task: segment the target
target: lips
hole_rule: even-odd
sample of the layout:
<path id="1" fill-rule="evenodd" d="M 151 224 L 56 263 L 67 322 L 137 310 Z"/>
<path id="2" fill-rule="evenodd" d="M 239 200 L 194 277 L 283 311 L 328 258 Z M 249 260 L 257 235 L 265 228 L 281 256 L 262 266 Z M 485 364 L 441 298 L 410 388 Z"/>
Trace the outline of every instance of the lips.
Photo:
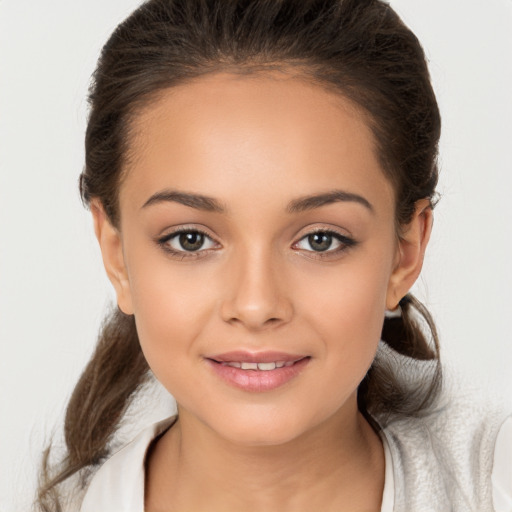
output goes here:
<path id="1" fill-rule="evenodd" d="M 233 351 L 210 356 L 207 358 L 221 363 L 224 362 L 240 362 L 261 363 L 282 362 L 286 363 L 291 362 L 295 362 L 307 356 L 303 355 L 295 355 L 283 352 L 269 351 L 255 353 L 246 351 Z"/>
<path id="2" fill-rule="evenodd" d="M 244 362 L 233 361 L 228 362 L 221 362 L 220 364 L 237 368 L 244 370 L 252 370 L 269 371 L 273 370 L 287 366 L 291 366 L 296 362 L 292 361 L 284 362 L 286 361 L 264 362 L 250 362 L 242 361 Z"/>
<path id="3" fill-rule="evenodd" d="M 281 352 L 266 352 L 254 353 L 242 351 L 236 351 L 209 356 L 205 359 L 216 375 L 229 384 L 245 391 L 254 392 L 270 391 L 282 386 L 300 374 L 310 361 L 310 356 L 290 354 Z"/>

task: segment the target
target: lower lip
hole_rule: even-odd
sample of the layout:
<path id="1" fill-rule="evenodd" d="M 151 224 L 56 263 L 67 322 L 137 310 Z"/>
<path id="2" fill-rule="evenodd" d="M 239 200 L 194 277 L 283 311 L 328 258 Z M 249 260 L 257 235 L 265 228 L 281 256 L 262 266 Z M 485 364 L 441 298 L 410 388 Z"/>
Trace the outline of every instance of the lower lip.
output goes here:
<path id="1" fill-rule="evenodd" d="M 227 383 L 242 390 L 250 392 L 262 392 L 271 391 L 280 387 L 292 380 L 301 373 L 310 361 L 310 357 L 306 357 L 289 366 L 270 370 L 246 370 L 224 365 L 208 359 L 207 361 L 212 370 Z"/>

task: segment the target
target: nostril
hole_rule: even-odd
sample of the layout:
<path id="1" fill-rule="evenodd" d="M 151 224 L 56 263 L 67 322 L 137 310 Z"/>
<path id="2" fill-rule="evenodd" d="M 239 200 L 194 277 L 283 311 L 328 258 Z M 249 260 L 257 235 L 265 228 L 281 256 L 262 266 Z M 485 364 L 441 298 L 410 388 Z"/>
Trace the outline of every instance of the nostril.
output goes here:
<path id="1" fill-rule="evenodd" d="M 291 302 L 285 295 L 281 294 L 276 280 L 270 279 L 268 275 L 263 276 L 261 272 L 252 272 L 250 276 L 242 276 L 226 289 L 226 295 L 222 301 L 220 313 L 223 321 L 235 326 L 244 326 L 251 330 L 274 327 L 289 321 L 293 315 L 293 310 Z"/>

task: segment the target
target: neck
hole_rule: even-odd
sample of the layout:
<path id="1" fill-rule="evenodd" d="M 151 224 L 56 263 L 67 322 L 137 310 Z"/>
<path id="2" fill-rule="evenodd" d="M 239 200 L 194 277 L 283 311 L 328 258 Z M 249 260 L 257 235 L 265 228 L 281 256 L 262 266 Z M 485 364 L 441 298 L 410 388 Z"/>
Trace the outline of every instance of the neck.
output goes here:
<path id="1" fill-rule="evenodd" d="M 247 446 L 231 443 L 183 411 L 174 426 L 155 443 L 147 459 L 146 494 L 146 511 L 151 512 L 175 510 L 218 511 L 244 510 L 250 512 L 276 510 L 283 511 L 321 510 L 326 511 L 380 510 L 384 480 L 384 461 L 382 445 L 379 438 L 358 411 L 354 399 L 333 417 L 292 441 L 276 446 Z"/>

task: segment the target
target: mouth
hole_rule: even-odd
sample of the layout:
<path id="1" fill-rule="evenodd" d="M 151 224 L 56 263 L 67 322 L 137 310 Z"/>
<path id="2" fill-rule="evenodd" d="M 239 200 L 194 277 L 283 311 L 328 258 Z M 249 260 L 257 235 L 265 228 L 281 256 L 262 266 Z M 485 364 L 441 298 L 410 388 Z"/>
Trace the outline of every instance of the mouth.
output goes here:
<path id="1" fill-rule="evenodd" d="M 231 352 L 205 358 L 216 375 L 229 384 L 245 391 L 256 392 L 270 391 L 282 386 L 299 375 L 311 360 L 310 356 L 270 352 L 253 354 L 246 352 Z"/>
<path id="2" fill-rule="evenodd" d="M 291 367 L 303 358 L 292 361 L 284 361 L 262 362 L 236 361 L 219 361 L 212 359 L 215 363 L 221 364 L 223 366 L 227 366 L 243 370 L 262 371 L 270 371 L 281 368 L 286 367 Z"/>

